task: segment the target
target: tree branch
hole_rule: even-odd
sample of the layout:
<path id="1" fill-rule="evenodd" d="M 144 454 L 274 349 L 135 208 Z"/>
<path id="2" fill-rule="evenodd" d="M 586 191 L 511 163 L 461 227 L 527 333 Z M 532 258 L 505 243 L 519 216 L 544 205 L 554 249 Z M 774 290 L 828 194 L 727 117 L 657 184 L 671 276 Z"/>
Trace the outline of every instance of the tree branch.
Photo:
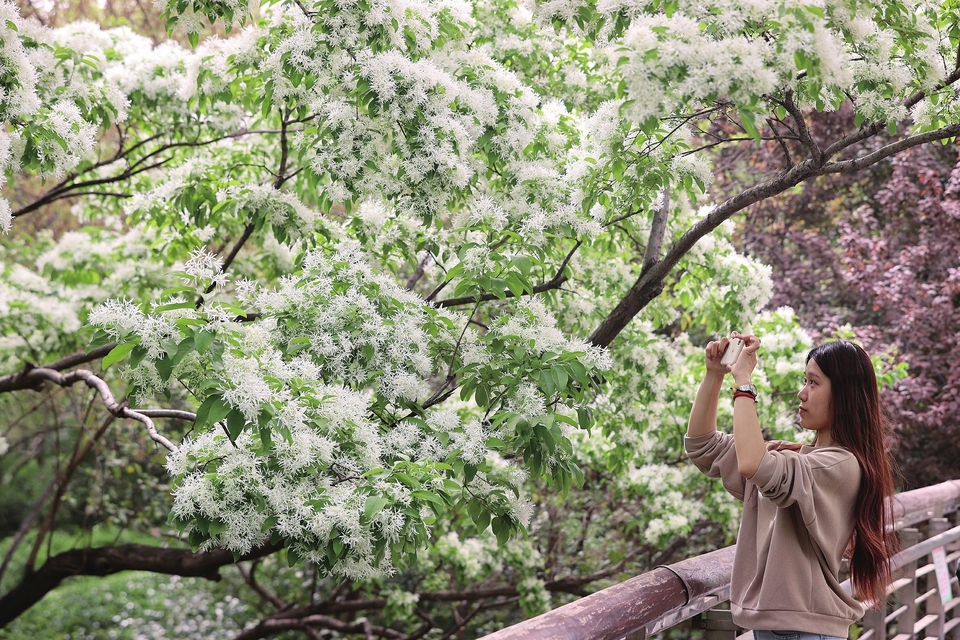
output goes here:
<path id="1" fill-rule="evenodd" d="M 663 259 L 641 273 L 638 279 L 613 310 L 601 323 L 588 340 L 596 346 L 607 347 L 635 316 L 651 301 L 662 292 L 665 279 L 680 260 L 702 237 L 709 233 L 731 216 L 750 205 L 782 192 L 818 173 L 820 166 L 812 160 L 806 160 L 766 182 L 747 189 L 728 199 L 695 224 L 672 246 Z"/>
<path id="2" fill-rule="evenodd" d="M 821 163 L 825 161 L 827 157 L 821 150 L 818 143 L 813 138 L 806 124 L 804 116 L 794 100 L 793 89 L 788 89 L 785 94 L 783 105 L 795 123 L 800 141 L 806 146 L 810 154 L 811 159 L 816 163 Z"/>
<path id="3" fill-rule="evenodd" d="M 216 581 L 220 579 L 219 568 L 237 561 L 259 558 L 280 550 L 280 546 L 267 543 L 254 549 L 248 554 L 236 560 L 232 552 L 220 549 L 212 551 L 195 553 L 187 549 L 168 549 L 137 544 L 128 544 L 109 547 L 70 550 L 50 557 L 39 570 L 23 578 L 19 584 L 0 598 L 0 629 L 12 621 L 54 589 L 66 578 L 81 575 L 105 576 L 128 570 L 138 570 L 171 575 L 200 577 Z"/>
<path id="4" fill-rule="evenodd" d="M 670 202 L 670 190 L 668 184 L 664 189 L 662 206 L 655 212 L 648 240 L 644 254 L 642 270 L 646 270 L 650 268 L 659 260 L 667 224 Z"/>
<path id="5" fill-rule="evenodd" d="M 255 627 L 244 631 L 234 637 L 234 640 L 256 640 L 268 637 L 284 631 L 302 629 L 313 626 L 318 626 L 343 633 L 359 633 L 374 634 L 382 638 L 389 638 L 399 640 L 407 639 L 407 634 L 385 627 L 374 625 L 365 620 L 350 623 L 322 615 L 311 615 L 300 618 L 287 618 L 281 619 L 267 618 Z"/>
<path id="6" fill-rule="evenodd" d="M 53 369 L 42 367 L 34 367 L 20 374 L 21 388 L 27 388 L 36 389 L 46 381 L 50 381 L 63 387 L 67 387 L 82 381 L 88 386 L 98 391 L 108 411 L 116 417 L 133 419 L 143 423 L 154 441 L 171 451 L 175 451 L 176 447 L 168 440 L 157 432 L 155 425 L 148 415 L 126 407 L 116 401 L 106 382 L 88 370 L 78 369 L 65 375 Z M 11 389 L 0 388 L 0 392 Z M 184 417 L 179 415 L 171 417 Z"/>
<path id="7" fill-rule="evenodd" d="M 79 352 L 45 365 L 41 368 L 55 371 L 59 371 L 100 359 L 107 355 L 118 344 L 114 342 L 94 349 L 89 352 Z M 21 373 L 0 376 L 0 393 L 28 389 L 38 389 L 42 383 L 42 379 L 28 377 L 29 372 L 36 366 L 29 363 Z"/>
<path id="8" fill-rule="evenodd" d="M 960 123 L 956 123 L 946 127 L 904 138 L 881 148 L 867 155 L 850 160 L 827 163 L 819 174 L 850 173 L 857 172 L 886 158 L 905 150 L 919 145 L 960 135 Z"/>
<path id="9" fill-rule="evenodd" d="M 529 295 L 532 295 L 559 288 L 570 279 L 563 273 L 578 248 L 582 245 L 582 241 L 578 241 L 575 245 L 569 252 L 558 269 L 556 274 L 550 281 L 534 286 Z M 501 299 L 501 297 L 492 293 L 487 293 L 479 297 L 473 296 L 465 296 L 438 301 L 434 304 L 438 307 L 443 308 L 478 302 L 482 302 Z M 517 297 L 509 290 L 504 292 L 503 299 L 507 299 Z"/>
<path id="10" fill-rule="evenodd" d="M 139 166 L 148 160 L 166 151 L 183 147 L 204 147 L 225 140 L 254 134 L 277 133 L 272 130 L 242 130 L 207 140 L 188 142 L 177 142 L 161 145 L 129 165 L 125 170 L 114 176 L 94 179 L 73 183 L 71 182 L 91 169 L 106 165 L 124 158 L 134 150 L 160 136 L 154 136 L 138 143 L 109 161 L 97 163 L 81 172 L 73 174 L 59 183 L 33 202 L 13 212 L 10 217 L 16 218 L 32 212 L 56 200 L 72 196 L 75 190 L 94 186 L 119 182 L 138 174 L 164 165 L 173 158 L 167 158 L 146 166 Z"/>
<path id="11" fill-rule="evenodd" d="M 664 258 L 649 269 L 643 270 L 635 283 L 588 339 L 593 345 L 607 347 L 633 318 L 662 291 L 665 279 L 681 259 L 704 236 L 735 214 L 755 203 L 779 194 L 808 179 L 822 175 L 837 173 L 849 173 L 861 170 L 897 153 L 919 145 L 960 135 L 960 122 L 939 129 L 899 140 L 861 158 L 829 163 L 828 158 L 845 148 L 840 142 L 850 140 L 849 144 L 869 137 L 863 133 L 874 128 L 868 127 L 846 137 L 815 157 L 801 162 L 771 179 L 741 192 L 729 198 L 696 223 L 673 245 Z M 882 124 L 872 135 L 882 129 Z"/>

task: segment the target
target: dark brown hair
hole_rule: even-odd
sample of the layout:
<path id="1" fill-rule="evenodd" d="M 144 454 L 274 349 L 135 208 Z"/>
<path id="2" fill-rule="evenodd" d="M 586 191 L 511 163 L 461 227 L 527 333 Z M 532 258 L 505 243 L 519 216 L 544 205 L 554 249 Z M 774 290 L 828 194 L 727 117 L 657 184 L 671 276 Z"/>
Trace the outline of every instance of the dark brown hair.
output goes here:
<path id="1" fill-rule="evenodd" d="M 807 360 L 813 359 L 830 381 L 833 419 L 830 434 L 834 443 L 850 451 L 860 463 L 861 480 L 855 508 L 855 523 L 851 543 L 850 572 L 855 594 L 861 599 L 876 606 L 884 602 L 886 586 L 891 577 L 887 559 L 897 551 L 898 545 L 891 526 L 886 500 L 894 491 L 893 468 L 886 445 L 888 424 L 881 406 L 877 381 L 872 362 L 868 354 L 858 345 L 845 341 L 823 343 L 809 352 Z"/>

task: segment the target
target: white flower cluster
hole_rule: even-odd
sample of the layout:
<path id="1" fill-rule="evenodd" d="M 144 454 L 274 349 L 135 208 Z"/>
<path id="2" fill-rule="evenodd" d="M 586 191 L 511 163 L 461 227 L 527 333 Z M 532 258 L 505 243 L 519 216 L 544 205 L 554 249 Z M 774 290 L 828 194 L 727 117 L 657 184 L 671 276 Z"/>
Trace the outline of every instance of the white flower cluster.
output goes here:
<path id="1" fill-rule="evenodd" d="M 244 219 L 251 220 L 261 217 L 274 228 L 283 228 L 289 237 L 296 238 L 306 235 L 315 230 L 319 221 L 318 213 L 304 205 L 294 193 L 279 190 L 269 185 L 245 185 L 241 186 L 231 186 L 217 192 L 217 202 L 231 201 L 235 203 L 238 211 Z"/>
<path id="2" fill-rule="evenodd" d="M 21 39 L 23 30 L 29 29 L 28 23 L 21 19 L 17 6 L 6 0 L 0 1 L 0 88 L 0 121 L 7 121 L 33 114 L 42 106 L 36 90 L 37 71 Z"/>
<path id="3" fill-rule="evenodd" d="M 639 121 L 673 112 L 687 100 L 698 102 L 714 96 L 728 96 L 736 102 L 749 102 L 752 96 L 772 92 L 780 81 L 772 44 L 761 38 L 752 39 L 735 34 L 722 38 L 712 37 L 701 29 L 700 20 L 675 13 L 669 19 L 664 15 L 639 16 L 634 19 L 618 53 L 629 60 L 621 70 L 629 88 L 630 116 Z"/>
<path id="4" fill-rule="evenodd" d="M 226 284 L 227 278 L 222 269 L 222 263 L 217 256 L 203 249 L 196 249 L 184 265 L 184 272 L 190 277 L 183 279 L 184 283 L 213 284 L 217 289 L 221 288 Z"/>
<path id="5" fill-rule="evenodd" d="M 22 368 L 22 358 L 33 360 L 51 353 L 56 353 L 62 348 L 73 348 L 75 337 L 70 336 L 82 326 L 80 314 L 85 301 L 83 295 L 75 290 L 61 290 L 58 284 L 20 265 L 15 264 L 4 267 L 0 281 L 0 337 L 0 361 L 9 371 Z"/>
<path id="6" fill-rule="evenodd" d="M 629 115 L 636 120 L 678 113 L 722 97 L 741 105 L 750 105 L 781 88 L 796 88 L 802 106 L 831 105 L 843 100 L 845 94 L 854 96 L 856 111 L 866 118 L 901 120 L 907 115 L 901 105 L 905 92 L 930 89 L 949 71 L 945 65 L 951 58 L 947 22 L 938 21 L 933 3 L 911 2 L 904 11 L 888 11 L 880 1 L 854 5 L 838 2 L 777 2 L 766 0 L 746 3 L 729 0 L 682 0 L 670 14 L 621 0 L 606 0 L 595 5 L 597 20 L 604 20 L 597 36 L 601 43 L 609 40 L 619 72 L 628 88 L 627 102 Z M 580 10 L 595 8 L 579 0 L 551 0 L 537 4 L 536 20 L 545 25 L 558 18 L 576 35 L 595 25 L 582 23 Z M 617 15 L 629 16 L 629 24 L 622 35 L 613 33 Z"/>
<path id="7" fill-rule="evenodd" d="M 690 464 L 680 467 L 654 463 L 630 470 L 626 479 L 632 491 L 643 497 L 642 509 L 644 514 L 649 514 L 644 535 L 648 543 L 655 546 L 661 546 L 672 537 L 686 533 L 695 522 L 703 516 L 702 503 L 689 495 L 689 488 L 697 486 L 700 479 L 698 470 Z"/>
<path id="8" fill-rule="evenodd" d="M 280 340 L 302 342 L 325 380 L 338 381 L 349 386 L 361 386 L 373 382 L 380 393 L 391 401 L 420 399 L 427 390 L 426 383 L 434 368 L 429 337 L 425 331 L 428 318 L 423 302 L 387 278 L 373 273 L 357 244 L 343 244 L 331 258 L 320 252 L 307 253 L 300 277 L 284 279 L 277 288 L 258 292 L 248 298 L 250 303 L 270 316 L 284 319 L 284 325 L 277 327 Z M 438 338 L 449 346 L 457 340 L 452 332 Z M 396 305 L 395 313 L 390 307 L 380 307 L 384 304 Z"/>
<path id="9" fill-rule="evenodd" d="M 213 322 L 218 303 L 206 301 L 198 310 L 174 297 L 148 315 L 126 301 L 110 301 L 97 308 L 89 320 L 117 339 L 136 339 L 147 356 L 125 374 L 144 391 L 162 391 L 178 380 L 190 388 L 215 390 L 206 402 L 220 402 L 227 416 L 221 426 L 213 425 L 181 445 L 167 464 L 176 481 L 174 515 L 204 546 L 220 545 L 242 554 L 261 542 L 270 528 L 283 537 L 298 556 L 323 564 L 332 572 L 359 578 L 392 572 L 392 556 L 384 548 L 426 535 L 425 519 L 433 519 L 422 491 L 450 491 L 434 465 L 456 459 L 481 468 L 470 484 L 472 494 L 523 527 L 530 521 L 533 505 L 520 491 L 525 476 L 512 465 L 494 464 L 487 448 L 488 428 L 481 420 L 462 420 L 458 412 L 438 407 L 386 423 L 389 415 L 425 400 L 431 389 L 431 378 L 443 364 L 436 357 L 455 352 L 459 340 L 476 348 L 478 338 L 461 336 L 464 318 L 428 307 L 418 297 L 371 270 L 357 243 L 343 243 L 332 251 L 308 251 L 297 274 L 282 279 L 275 289 L 238 286 L 242 302 L 256 307 L 262 315 L 255 323 Z M 589 369 L 610 364 L 606 352 L 562 336 L 538 302 L 521 303 L 521 321 L 502 320 L 493 334 L 511 333 L 510 339 L 559 354 L 573 352 Z M 179 355 L 177 344 L 197 326 L 216 332 L 217 347 Z M 221 275 L 217 258 L 199 250 L 184 268 L 188 275 L 203 280 Z M 535 392 L 521 404 L 522 391 L 509 401 L 515 409 L 533 412 L 533 403 L 544 402 Z"/>
<path id="10" fill-rule="evenodd" d="M 497 540 L 490 534 L 462 540 L 456 532 L 447 532 L 436 542 L 436 552 L 440 557 L 456 566 L 459 574 L 469 581 L 479 579 L 491 566 L 496 566 L 497 546 Z"/>
<path id="11" fill-rule="evenodd" d="M 176 317 L 171 317 L 161 314 L 145 314 L 133 301 L 126 299 L 119 300 L 111 299 L 98 306 L 89 314 L 88 321 L 91 325 L 99 327 L 118 340 L 123 340 L 135 334 L 140 345 L 146 349 L 149 360 L 161 359 L 165 356 L 168 341 L 177 338 L 180 332 L 175 323 Z M 143 393 L 164 391 L 167 386 L 146 388 Z M 143 366 L 151 367 L 150 363 Z"/>
<path id="12" fill-rule="evenodd" d="M 611 366 L 612 360 L 606 349 L 599 348 L 582 339 L 568 337 L 559 328 L 553 315 L 543 302 L 536 298 L 530 298 L 517 301 L 515 314 L 510 315 L 504 314 L 491 328 L 491 333 L 495 336 L 509 337 L 530 346 L 531 350 L 540 352 L 549 351 L 557 353 L 570 352 L 582 353 L 581 361 L 591 369 L 604 370 Z"/>

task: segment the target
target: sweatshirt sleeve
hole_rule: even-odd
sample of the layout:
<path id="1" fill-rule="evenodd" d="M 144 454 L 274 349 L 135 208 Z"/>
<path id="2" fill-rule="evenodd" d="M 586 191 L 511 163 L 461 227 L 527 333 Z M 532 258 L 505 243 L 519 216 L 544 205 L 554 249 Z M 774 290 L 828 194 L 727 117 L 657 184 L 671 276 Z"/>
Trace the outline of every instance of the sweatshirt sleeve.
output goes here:
<path id="1" fill-rule="evenodd" d="M 813 526 L 819 515 L 829 522 L 843 514 L 831 514 L 823 511 L 833 505 L 846 509 L 837 498 L 852 493 L 855 498 L 860 482 L 860 466 L 851 452 L 838 447 L 827 447 L 804 453 L 786 450 L 765 452 L 758 469 L 750 481 L 757 485 L 762 495 L 781 508 L 797 505 L 807 528 Z"/>
<path id="2" fill-rule="evenodd" d="M 744 498 L 746 480 L 739 472 L 733 436 L 719 431 L 714 431 L 706 435 L 693 437 L 685 436 L 684 443 L 689 458 L 699 470 L 709 477 L 720 478 L 725 489 L 738 500 L 742 502 Z"/>

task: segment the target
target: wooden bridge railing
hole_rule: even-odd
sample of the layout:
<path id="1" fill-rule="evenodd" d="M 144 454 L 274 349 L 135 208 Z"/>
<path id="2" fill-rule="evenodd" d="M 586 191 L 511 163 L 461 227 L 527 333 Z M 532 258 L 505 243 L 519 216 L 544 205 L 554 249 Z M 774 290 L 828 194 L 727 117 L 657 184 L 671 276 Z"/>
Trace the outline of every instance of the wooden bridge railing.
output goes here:
<path id="1" fill-rule="evenodd" d="M 729 609 L 730 579 L 735 547 L 731 546 L 667 566 L 662 566 L 544 614 L 486 636 L 482 640 L 641 640 L 675 627 L 703 630 L 703 640 L 743 640 L 752 636 L 734 625 Z M 852 628 L 851 637 L 861 640 L 907 640 L 933 638 L 941 640 L 960 640 L 960 588 L 956 572 L 960 554 L 960 479 L 895 495 L 891 500 L 896 528 L 900 533 L 902 551 L 891 560 L 896 578 L 888 590 L 888 604 L 883 611 L 870 611 Z"/>

